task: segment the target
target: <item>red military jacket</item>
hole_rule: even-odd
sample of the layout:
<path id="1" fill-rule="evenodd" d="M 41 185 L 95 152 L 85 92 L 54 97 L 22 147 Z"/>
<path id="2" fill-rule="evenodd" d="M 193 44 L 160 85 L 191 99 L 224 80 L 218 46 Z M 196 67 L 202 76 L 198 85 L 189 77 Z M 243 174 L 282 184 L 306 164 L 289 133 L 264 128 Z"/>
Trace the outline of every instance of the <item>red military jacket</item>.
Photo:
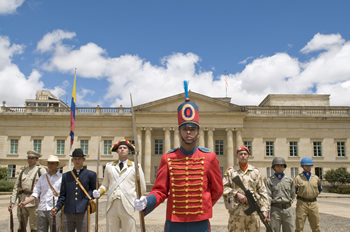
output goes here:
<path id="1" fill-rule="evenodd" d="M 223 192 L 222 174 L 219 167 L 219 163 L 215 153 L 211 153 L 209 149 L 199 147 L 194 154 L 188 156 L 178 149 L 163 155 L 158 170 L 157 177 L 152 190 L 148 196 L 154 195 L 156 198 L 155 206 L 150 209 L 148 204 L 146 211 L 150 212 L 168 197 L 166 219 L 175 222 L 185 222 L 200 221 L 208 219 L 212 217 L 212 208 L 221 196 Z"/>

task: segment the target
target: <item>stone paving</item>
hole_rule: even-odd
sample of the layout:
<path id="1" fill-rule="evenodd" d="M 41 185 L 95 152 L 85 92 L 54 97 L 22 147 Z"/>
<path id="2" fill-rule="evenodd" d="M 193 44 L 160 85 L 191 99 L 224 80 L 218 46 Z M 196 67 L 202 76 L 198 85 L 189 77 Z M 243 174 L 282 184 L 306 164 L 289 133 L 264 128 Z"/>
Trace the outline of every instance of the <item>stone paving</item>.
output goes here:
<path id="1" fill-rule="evenodd" d="M 318 199 L 318 202 L 321 220 L 321 232 L 349 232 L 350 220 L 350 215 L 349 211 L 350 205 L 350 195 L 343 195 L 326 193 L 322 193 Z M 146 230 L 149 232 L 159 232 L 163 231 L 165 219 L 166 205 L 164 202 L 145 218 L 146 226 Z M 227 231 L 228 214 L 224 206 L 222 197 L 214 207 L 213 212 L 213 218 L 210 219 L 212 232 L 218 232 Z M 0 195 L 0 231 L 9 231 L 8 222 L 9 214 L 7 210 L 10 195 Z M 106 197 L 103 195 L 99 201 L 99 232 L 105 232 L 106 219 L 104 211 L 106 207 Z M 91 214 L 91 232 L 95 231 L 95 214 Z M 304 228 L 304 232 L 312 232 L 307 221 Z M 15 231 L 17 231 L 17 222 L 16 215 L 14 215 L 15 223 Z M 137 228 L 139 231 L 139 222 L 137 219 Z M 265 229 L 262 225 L 261 232 L 265 231 Z M 292 207 L 295 208 L 295 202 Z"/>

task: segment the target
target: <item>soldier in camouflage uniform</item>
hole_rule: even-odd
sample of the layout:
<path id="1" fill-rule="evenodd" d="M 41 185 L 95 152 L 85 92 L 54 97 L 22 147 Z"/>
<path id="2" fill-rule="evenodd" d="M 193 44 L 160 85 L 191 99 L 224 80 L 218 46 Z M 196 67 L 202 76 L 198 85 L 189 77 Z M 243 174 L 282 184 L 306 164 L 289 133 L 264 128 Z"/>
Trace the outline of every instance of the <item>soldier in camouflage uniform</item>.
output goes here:
<path id="1" fill-rule="evenodd" d="M 295 193 L 293 181 L 291 177 L 285 175 L 283 172 L 287 166 L 285 160 L 280 157 L 276 157 L 272 162 L 272 167 L 275 172 L 272 176 L 267 179 L 267 184 L 266 184 L 270 207 L 271 227 L 274 232 L 281 232 L 281 224 L 284 232 L 290 232 L 294 231 L 294 219 L 291 206 L 294 198 L 295 198 Z"/>
<path id="2" fill-rule="evenodd" d="M 19 175 L 14 186 L 10 204 L 8 209 L 11 213 L 13 209 L 18 196 L 21 202 L 23 202 L 28 199 L 33 192 L 34 187 L 38 181 L 40 176 L 46 173 L 46 169 L 42 167 L 37 166 L 36 164 L 38 160 L 41 156 L 40 154 L 34 151 L 27 151 L 27 157 L 28 167 L 22 170 Z M 37 214 L 39 199 L 37 199 L 26 205 L 22 210 L 24 215 L 25 225 L 27 225 L 28 219 L 29 216 L 29 222 L 31 231 L 34 232 L 37 230 Z M 21 225 L 21 220 L 19 206 L 17 209 L 17 216 L 19 223 L 19 229 Z M 20 229 L 17 231 L 21 231 Z"/>
<path id="3" fill-rule="evenodd" d="M 247 199 L 244 194 L 243 190 L 238 187 L 232 180 L 235 176 L 239 175 L 247 190 L 250 190 L 255 197 L 262 211 L 266 221 L 268 221 L 267 211 L 268 209 L 268 200 L 265 185 L 259 170 L 248 163 L 249 156 L 250 152 L 248 148 L 244 146 L 239 146 L 236 152 L 236 156 L 240 164 L 228 168 L 225 173 L 223 180 L 224 190 L 223 195 L 226 209 L 228 209 L 229 213 L 228 231 L 239 231 L 260 232 L 260 218 L 256 212 L 248 216 L 244 212 L 249 207 Z"/>

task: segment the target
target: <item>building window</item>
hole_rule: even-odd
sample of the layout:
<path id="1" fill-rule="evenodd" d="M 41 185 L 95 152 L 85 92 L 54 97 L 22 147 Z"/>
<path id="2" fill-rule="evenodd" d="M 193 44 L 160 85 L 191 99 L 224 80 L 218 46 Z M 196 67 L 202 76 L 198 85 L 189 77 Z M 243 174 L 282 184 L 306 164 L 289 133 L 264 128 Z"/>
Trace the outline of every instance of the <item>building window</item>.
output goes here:
<path id="1" fill-rule="evenodd" d="M 155 155 L 162 155 L 163 153 L 163 140 L 155 140 L 155 148 L 154 146 L 155 151 Z"/>
<path id="2" fill-rule="evenodd" d="M 250 156 L 252 156 L 252 141 L 244 141 L 244 146 L 245 146 L 249 149 L 250 153 Z"/>
<path id="3" fill-rule="evenodd" d="M 134 140 L 128 140 L 129 142 L 135 146 L 135 144 Z M 135 151 L 132 151 L 128 154 L 131 155 L 135 155 Z"/>
<path id="4" fill-rule="evenodd" d="M 313 142 L 314 157 L 321 157 L 322 155 L 322 147 L 321 142 Z"/>
<path id="5" fill-rule="evenodd" d="M 299 174 L 299 168 L 297 167 L 291 167 L 291 177 L 294 178 Z"/>
<path id="6" fill-rule="evenodd" d="M 274 142 L 270 141 L 266 141 L 266 156 L 274 156 Z"/>
<path id="7" fill-rule="evenodd" d="M 266 171 L 267 169 L 267 177 L 273 176 L 272 175 L 276 172 L 274 172 L 273 168 L 269 167 L 267 167 Z"/>
<path id="8" fill-rule="evenodd" d="M 297 157 L 298 155 L 298 143 L 296 142 L 289 142 L 290 152 L 290 157 Z"/>
<path id="9" fill-rule="evenodd" d="M 156 179 L 158 170 L 158 166 L 154 166 L 154 179 Z"/>
<path id="10" fill-rule="evenodd" d="M 337 153 L 338 157 L 344 157 L 346 156 L 345 149 L 345 142 L 337 142 Z"/>
<path id="11" fill-rule="evenodd" d="M 323 178 L 323 168 L 321 167 L 315 167 L 315 175 L 317 175 L 321 181 Z"/>
<path id="12" fill-rule="evenodd" d="M 17 154 L 18 152 L 18 140 L 16 139 L 11 139 L 10 142 L 10 154 Z"/>
<path id="13" fill-rule="evenodd" d="M 104 177 L 106 166 L 102 166 L 103 169 L 102 174 L 103 179 Z"/>
<path id="14" fill-rule="evenodd" d="M 34 140 L 33 143 L 33 150 L 38 153 L 41 154 L 41 140 Z"/>
<path id="15" fill-rule="evenodd" d="M 61 168 L 58 168 L 59 173 L 63 173 L 63 167 L 59 167 Z"/>
<path id="16" fill-rule="evenodd" d="M 8 165 L 8 169 L 9 173 L 8 172 L 8 177 L 15 177 L 16 167 L 16 165 Z"/>
<path id="17" fill-rule="evenodd" d="M 224 141 L 222 140 L 215 140 L 215 151 L 216 155 L 224 155 Z"/>
<path id="18" fill-rule="evenodd" d="M 88 142 L 90 141 L 86 140 L 80 140 L 80 147 L 83 151 L 84 155 L 88 155 Z"/>
<path id="19" fill-rule="evenodd" d="M 112 140 L 104 140 L 104 148 L 103 155 L 111 155 L 111 153 L 110 149 L 112 146 Z"/>
<path id="20" fill-rule="evenodd" d="M 66 140 L 57 140 L 57 152 L 56 150 L 57 155 L 64 155 L 65 141 Z"/>

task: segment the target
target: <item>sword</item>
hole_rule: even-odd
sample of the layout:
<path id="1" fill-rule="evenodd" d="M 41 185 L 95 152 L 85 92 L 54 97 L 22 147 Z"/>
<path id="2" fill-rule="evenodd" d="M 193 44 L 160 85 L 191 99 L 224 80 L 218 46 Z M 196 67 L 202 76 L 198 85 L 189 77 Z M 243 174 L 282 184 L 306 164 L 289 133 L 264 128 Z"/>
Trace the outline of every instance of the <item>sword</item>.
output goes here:
<path id="1" fill-rule="evenodd" d="M 131 107 L 133 122 L 134 144 L 135 142 L 135 158 L 134 160 L 135 166 L 136 182 L 137 198 L 141 199 L 141 187 L 139 171 L 138 164 L 139 149 L 138 142 L 136 127 L 136 124 L 134 112 L 132 97 L 131 93 L 130 92 Z M 145 226 L 144 214 L 143 211 L 140 211 L 139 213 L 140 219 L 140 223 L 141 231 L 144 232 L 146 231 Z"/>

